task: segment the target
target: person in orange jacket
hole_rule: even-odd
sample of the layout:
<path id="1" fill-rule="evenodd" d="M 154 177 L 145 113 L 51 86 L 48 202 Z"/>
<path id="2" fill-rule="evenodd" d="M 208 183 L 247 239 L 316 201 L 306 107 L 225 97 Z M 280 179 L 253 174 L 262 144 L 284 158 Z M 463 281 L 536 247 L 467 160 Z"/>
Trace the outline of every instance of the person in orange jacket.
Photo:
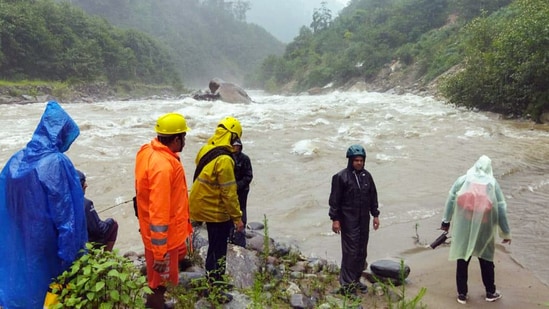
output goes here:
<path id="1" fill-rule="evenodd" d="M 142 240 L 144 244 L 148 283 L 154 293 L 147 296 L 146 308 L 159 309 L 164 308 L 166 286 L 168 283 L 177 284 L 179 273 L 178 267 L 179 251 L 192 232 L 189 216 L 189 206 L 188 193 L 185 173 L 178 154 L 184 148 L 186 133 L 189 129 L 183 116 L 176 113 L 169 113 L 158 117 L 155 129 L 157 136 L 149 143 L 143 145 L 137 153 L 135 171 L 135 181 L 137 212 Z"/>

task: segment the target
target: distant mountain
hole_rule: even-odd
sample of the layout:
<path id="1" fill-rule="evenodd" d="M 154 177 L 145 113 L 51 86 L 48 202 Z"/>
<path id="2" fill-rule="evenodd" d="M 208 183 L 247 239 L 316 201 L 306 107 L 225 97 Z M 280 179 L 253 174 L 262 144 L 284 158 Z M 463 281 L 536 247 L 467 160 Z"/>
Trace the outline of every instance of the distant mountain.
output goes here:
<path id="1" fill-rule="evenodd" d="M 321 7 L 322 0 L 250 0 L 251 9 L 247 13 L 247 21 L 258 25 L 264 28 L 281 41 L 287 43 L 293 40 L 299 33 L 299 29 L 303 26 L 310 26 L 314 10 Z M 340 10 L 344 8 L 346 0 L 325 0 L 328 8 L 332 11 L 332 17 L 335 18 L 338 14 Z"/>
<path id="2" fill-rule="evenodd" d="M 80 7 L 90 14 L 101 16 L 113 24 L 125 28 L 130 28 L 142 31 L 152 36 L 169 47 L 171 54 L 175 60 L 185 86 L 206 88 L 211 78 L 218 77 L 231 82 L 242 83 L 246 76 L 253 73 L 269 55 L 281 55 L 284 51 L 284 44 L 259 25 L 246 23 L 238 20 L 225 10 L 212 5 L 215 1 L 208 2 L 193 0 L 138 0 L 126 1 L 82 0 L 69 0 L 72 4 Z"/>

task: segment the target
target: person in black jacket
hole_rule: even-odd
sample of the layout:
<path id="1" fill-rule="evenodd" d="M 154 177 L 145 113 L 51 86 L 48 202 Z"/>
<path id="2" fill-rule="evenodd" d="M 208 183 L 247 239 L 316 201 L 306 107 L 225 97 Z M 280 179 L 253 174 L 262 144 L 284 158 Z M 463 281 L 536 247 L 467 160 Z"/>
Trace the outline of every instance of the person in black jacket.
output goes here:
<path id="1" fill-rule="evenodd" d="M 247 218 L 247 213 L 246 211 L 248 194 L 250 189 L 250 184 L 253 178 L 253 172 L 251 162 L 249 156 L 242 152 L 242 143 L 240 139 L 237 139 L 232 143 L 234 151 L 233 156 L 235 163 L 235 177 L 237 184 L 237 193 L 241 212 L 242 210 L 242 219 L 244 226 L 246 226 Z M 236 245 L 243 247 L 246 247 L 246 239 L 245 228 L 240 232 L 233 232 L 231 242 Z"/>
<path id="2" fill-rule="evenodd" d="M 333 176 L 331 184 L 331 191 L 329 199 L 329 216 L 332 221 L 332 232 L 341 234 L 342 252 L 342 259 L 339 280 L 341 286 L 340 293 L 347 295 L 355 295 L 358 288 L 363 293 L 367 292 L 367 287 L 359 281 L 366 265 L 367 249 L 369 234 L 370 216 L 373 216 L 373 227 L 376 231 L 379 227 L 379 215 L 377 193 L 376 187 L 372 175 L 364 167 L 366 153 L 363 147 L 359 145 L 352 145 L 347 149 L 348 166 Z"/>
<path id="3" fill-rule="evenodd" d="M 95 209 L 92 201 L 84 197 L 84 203 L 88 235 L 88 242 L 96 243 L 100 246 L 105 246 L 105 251 L 112 251 L 117 237 L 118 228 L 118 224 L 114 219 L 110 218 L 103 221 L 99 217 Z M 85 193 L 87 186 L 86 177 L 84 173 L 78 170 L 77 171 L 85 195 Z"/>

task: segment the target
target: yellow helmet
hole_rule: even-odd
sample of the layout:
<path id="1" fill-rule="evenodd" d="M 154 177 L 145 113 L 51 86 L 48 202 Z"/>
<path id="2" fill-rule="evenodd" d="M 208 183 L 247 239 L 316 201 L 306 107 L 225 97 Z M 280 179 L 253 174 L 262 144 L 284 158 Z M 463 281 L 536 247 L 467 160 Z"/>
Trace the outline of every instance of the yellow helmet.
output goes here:
<path id="1" fill-rule="evenodd" d="M 229 116 L 221 120 L 218 125 L 223 127 L 229 131 L 238 135 L 238 138 L 241 138 L 242 134 L 242 128 L 240 123 L 236 118 Z"/>
<path id="2" fill-rule="evenodd" d="M 158 135 L 171 135 L 183 133 L 188 131 L 189 129 L 187 126 L 186 121 L 183 115 L 176 113 L 170 113 L 163 115 L 158 118 L 155 126 L 155 130 Z"/>

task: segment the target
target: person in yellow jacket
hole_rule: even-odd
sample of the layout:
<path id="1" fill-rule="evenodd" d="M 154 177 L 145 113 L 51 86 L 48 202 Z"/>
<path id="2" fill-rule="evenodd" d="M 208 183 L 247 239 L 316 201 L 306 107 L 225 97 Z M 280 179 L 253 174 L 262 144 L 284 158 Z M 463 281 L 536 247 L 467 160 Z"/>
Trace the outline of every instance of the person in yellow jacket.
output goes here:
<path id="1" fill-rule="evenodd" d="M 237 186 L 234 171 L 235 164 L 232 155 L 233 148 L 232 143 L 236 140 L 241 138 L 242 130 L 240 122 L 233 117 L 226 117 L 219 122 L 214 134 L 199 151 L 195 160 L 197 166 L 190 195 L 190 214 L 193 221 L 206 223 L 209 243 L 205 265 L 208 279 L 211 285 L 222 282 L 226 267 L 227 245 L 232 226 L 239 232 L 243 230 L 244 226 L 241 219 L 242 215 L 237 194 Z M 232 296 L 223 290 L 218 301 L 225 303 L 232 301 Z"/>
<path id="2" fill-rule="evenodd" d="M 178 284 L 178 270 L 179 250 L 192 232 L 189 216 L 189 206 L 188 193 L 185 173 L 178 154 L 184 148 L 186 133 L 189 129 L 183 116 L 176 113 L 168 113 L 158 118 L 155 128 L 157 135 L 152 141 L 142 146 L 136 155 L 135 181 L 137 213 L 141 235 L 145 250 L 148 284 L 154 293 L 147 296 L 146 308 L 159 309 L 164 308 L 166 285 L 169 283 Z"/>

